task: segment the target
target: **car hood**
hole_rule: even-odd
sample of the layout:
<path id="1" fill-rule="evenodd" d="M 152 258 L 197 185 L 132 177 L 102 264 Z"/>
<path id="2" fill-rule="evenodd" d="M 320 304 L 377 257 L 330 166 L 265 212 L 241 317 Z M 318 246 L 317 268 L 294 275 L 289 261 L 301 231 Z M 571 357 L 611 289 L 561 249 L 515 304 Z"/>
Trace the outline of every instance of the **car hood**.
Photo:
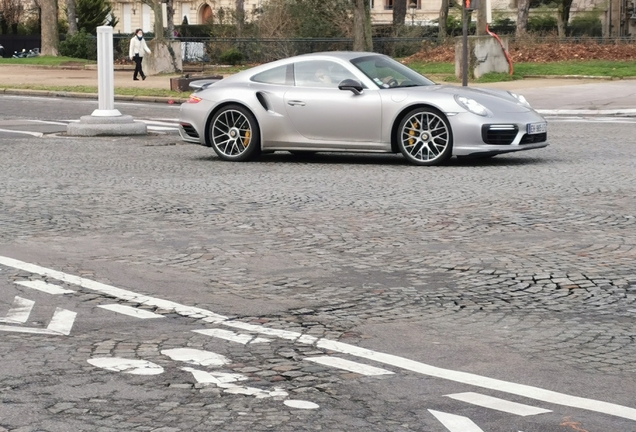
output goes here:
<path id="1" fill-rule="evenodd" d="M 523 105 L 507 91 L 495 89 L 490 89 L 463 87 L 448 85 L 436 85 L 432 86 L 416 87 L 404 89 L 413 96 L 422 95 L 434 93 L 439 94 L 446 94 L 452 97 L 456 95 L 462 96 L 473 99 L 493 112 L 508 113 L 522 113 L 532 111 L 532 108 Z"/>

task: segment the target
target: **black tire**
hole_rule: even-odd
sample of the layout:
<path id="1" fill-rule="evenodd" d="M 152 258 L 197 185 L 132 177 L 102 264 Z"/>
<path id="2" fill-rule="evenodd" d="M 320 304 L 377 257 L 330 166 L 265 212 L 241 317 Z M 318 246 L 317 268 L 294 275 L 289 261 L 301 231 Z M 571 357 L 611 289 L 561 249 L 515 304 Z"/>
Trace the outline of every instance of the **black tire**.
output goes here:
<path id="1" fill-rule="evenodd" d="M 414 109 L 406 114 L 401 121 L 396 132 L 396 139 L 399 150 L 408 161 L 413 164 L 426 166 L 439 165 L 447 161 L 452 155 L 453 136 L 449 122 L 443 114 L 436 110 L 422 107 Z"/>
<path id="2" fill-rule="evenodd" d="M 259 155 L 261 148 L 260 129 L 256 119 L 250 111 L 242 106 L 232 104 L 224 107 L 214 114 L 210 122 L 208 138 L 213 149 L 221 159 L 228 161 L 247 161 Z"/>

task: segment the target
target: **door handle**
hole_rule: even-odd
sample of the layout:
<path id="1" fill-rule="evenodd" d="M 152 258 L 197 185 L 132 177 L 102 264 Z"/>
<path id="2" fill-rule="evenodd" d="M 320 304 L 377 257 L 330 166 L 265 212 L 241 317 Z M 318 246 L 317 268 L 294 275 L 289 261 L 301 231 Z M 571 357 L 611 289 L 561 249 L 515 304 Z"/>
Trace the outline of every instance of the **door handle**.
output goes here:
<path id="1" fill-rule="evenodd" d="M 290 100 L 292 101 L 288 101 L 288 105 L 293 106 L 305 106 L 305 102 L 296 100 Z"/>

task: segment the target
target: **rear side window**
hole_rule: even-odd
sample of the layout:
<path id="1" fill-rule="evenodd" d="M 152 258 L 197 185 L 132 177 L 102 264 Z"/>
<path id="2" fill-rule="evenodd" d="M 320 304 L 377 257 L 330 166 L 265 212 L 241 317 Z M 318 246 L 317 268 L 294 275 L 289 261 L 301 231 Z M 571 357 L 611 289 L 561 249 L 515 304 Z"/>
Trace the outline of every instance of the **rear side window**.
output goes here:
<path id="1" fill-rule="evenodd" d="M 250 79 L 253 81 L 262 83 L 284 85 L 289 83 L 288 77 L 292 76 L 291 75 L 290 70 L 290 65 L 283 65 L 262 72 L 255 75 Z"/>

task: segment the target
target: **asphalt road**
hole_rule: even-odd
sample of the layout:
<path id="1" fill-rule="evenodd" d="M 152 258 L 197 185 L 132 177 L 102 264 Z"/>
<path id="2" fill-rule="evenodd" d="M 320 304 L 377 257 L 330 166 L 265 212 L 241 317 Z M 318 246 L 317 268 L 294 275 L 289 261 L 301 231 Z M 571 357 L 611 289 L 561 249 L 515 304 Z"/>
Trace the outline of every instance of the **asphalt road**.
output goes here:
<path id="1" fill-rule="evenodd" d="M 181 143 L 169 127 L 178 112 L 174 106 L 129 104 L 117 108 L 163 128 L 148 137 L 74 139 L 55 134 L 55 128 L 94 109 L 87 101 L 0 97 L 3 119 L 12 124 L 48 121 L 42 137 L 10 132 L 0 137 L 0 396 L 0 431 L 224 430 L 325 430 L 507 432 L 636 431 L 634 317 L 636 313 L 636 172 L 632 118 L 558 118 L 549 123 L 550 148 L 480 161 L 459 161 L 437 168 L 412 167 L 395 155 L 320 155 L 308 161 L 281 152 L 244 165 L 220 162 L 208 148 Z"/>

